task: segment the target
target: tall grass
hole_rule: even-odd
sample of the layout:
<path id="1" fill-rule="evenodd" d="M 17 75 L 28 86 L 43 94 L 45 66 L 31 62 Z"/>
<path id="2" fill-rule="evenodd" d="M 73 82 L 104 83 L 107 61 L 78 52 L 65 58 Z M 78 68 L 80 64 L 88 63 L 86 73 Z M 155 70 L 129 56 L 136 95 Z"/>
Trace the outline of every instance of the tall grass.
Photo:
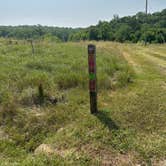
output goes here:
<path id="1" fill-rule="evenodd" d="M 87 55 L 87 51 L 86 49 L 87 43 L 81 44 L 70 43 L 64 44 L 60 43 L 42 44 L 36 44 L 37 49 L 34 55 L 31 55 L 31 49 L 28 43 L 23 44 L 20 40 L 17 44 L 6 44 L 6 41 L 1 39 L 0 57 L 1 61 L 0 70 L 0 92 L 4 97 L 1 96 L 1 100 L 11 92 L 15 99 L 19 98 L 21 96 L 26 96 L 21 94 L 30 89 L 35 89 L 31 91 L 35 91 L 42 82 L 45 92 L 52 92 L 64 90 L 77 87 L 85 89 L 87 92 L 88 88 L 88 76 Z M 126 86 L 132 79 L 132 70 L 128 65 L 119 52 L 115 52 L 115 50 L 111 50 L 107 51 L 99 47 L 97 50 L 97 66 L 98 88 L 99 90 L 106 89 L 114 89 L 120 87 Z M 38 51 L 43 50 L 45 51 Z"/>

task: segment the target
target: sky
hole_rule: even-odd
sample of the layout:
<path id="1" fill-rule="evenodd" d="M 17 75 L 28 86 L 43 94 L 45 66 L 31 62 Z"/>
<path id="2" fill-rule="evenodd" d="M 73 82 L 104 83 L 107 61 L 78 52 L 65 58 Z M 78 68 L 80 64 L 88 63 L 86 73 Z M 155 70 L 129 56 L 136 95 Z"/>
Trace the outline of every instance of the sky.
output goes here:
<path id="1" fill-rule="evenodd" d="M 38 24 L 50 26 L 69 27 L 86 27 L 92 25 L 96 25 L 99 20 L 105 21 L 104 20 L 110 21 L 113 17 L 114 14 L 118 14 L 121 17 L 135 14 L 140 11 L 145 11 L 145 0 L 0 0 L 0 25 L 36 25 Z M 166 8 L 166 0 L 149 0 L 149 7 L 148 11 L 151 13 L 153 12 L 160 11 Z"/>

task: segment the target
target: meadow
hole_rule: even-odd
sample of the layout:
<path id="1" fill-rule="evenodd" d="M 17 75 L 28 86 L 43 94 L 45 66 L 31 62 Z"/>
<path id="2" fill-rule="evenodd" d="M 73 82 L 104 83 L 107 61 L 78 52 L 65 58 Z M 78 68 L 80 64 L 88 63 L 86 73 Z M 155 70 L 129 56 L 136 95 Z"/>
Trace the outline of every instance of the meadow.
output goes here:
<path id="1" fill-rule="evenodd" d="M 97 67 L 98 89 L 98 103 L 99 113 L 95 115 L 90 114 L 89 106 L 88 75 L 88 63 L 87 46 L 90 42 L 69 42 L 65 43 L 46 41 L 34 41 L 34 54 L 32 51 L 31 44 L 27 41 L 21 40 L 5 39 L 1 38 L 0 41 L 0 161 L 0 165 L 36 166 L 41 165 L 113 165 L 118 166 L 142 164 L 143 165 L 154 165 L 159 166 L 165 164 L 166 150 L 166 61 L 166 45 L 155 44 L 144 46 L 140 44 L 123 44 L 111 42 L 91 42 L 97 46 Z"/>

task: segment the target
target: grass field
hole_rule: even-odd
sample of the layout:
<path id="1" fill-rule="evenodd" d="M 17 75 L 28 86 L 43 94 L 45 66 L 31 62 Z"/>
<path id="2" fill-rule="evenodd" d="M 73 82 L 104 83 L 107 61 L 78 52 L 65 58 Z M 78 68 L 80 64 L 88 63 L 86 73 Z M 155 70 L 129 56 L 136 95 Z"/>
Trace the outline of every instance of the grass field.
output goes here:
<path id="1" fill-rule="evenodd" d="M 154 45 L 142 46 L 138 44 L 123 44 L 107 42 L 93 42 L 97 47 L 97 66 L 98 88 L 98 105 L 100 113 L 96 115 L 91 115 L 89 109 L 88 75 L 87 56 L 87 48 L 88 42 L 72 43 L 58 43 L 38 41 L 34 43 L 35 53 L 32 54 L 31 46 L 28 42 L 20 41 L 10 41 L 6 39 L 0 39 L 0 161 L 0 165 L 36 166 L 55 165 L 103 165 L 124 166 L 140 164 L 149 166 L 153 165 L 162 166 L 166 163 L 166 60 L 166 45 Z"/>

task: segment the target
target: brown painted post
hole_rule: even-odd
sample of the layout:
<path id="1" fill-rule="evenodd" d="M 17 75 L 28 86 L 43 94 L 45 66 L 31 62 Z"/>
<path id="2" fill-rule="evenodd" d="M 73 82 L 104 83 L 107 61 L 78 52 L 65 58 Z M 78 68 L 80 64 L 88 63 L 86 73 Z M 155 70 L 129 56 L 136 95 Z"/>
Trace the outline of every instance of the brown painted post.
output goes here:
<path id="1" fill-rule="evenodd" d="M 90 44 L 89 46 L 88 44 L 88 57 L 89 73 L 89 85 L 90 101 L 90 109 L 92 114 L 94 114 L 98 112 L 97 105 L 97 83 L 96 68 L 96 49 L 95 45 Z"/>

